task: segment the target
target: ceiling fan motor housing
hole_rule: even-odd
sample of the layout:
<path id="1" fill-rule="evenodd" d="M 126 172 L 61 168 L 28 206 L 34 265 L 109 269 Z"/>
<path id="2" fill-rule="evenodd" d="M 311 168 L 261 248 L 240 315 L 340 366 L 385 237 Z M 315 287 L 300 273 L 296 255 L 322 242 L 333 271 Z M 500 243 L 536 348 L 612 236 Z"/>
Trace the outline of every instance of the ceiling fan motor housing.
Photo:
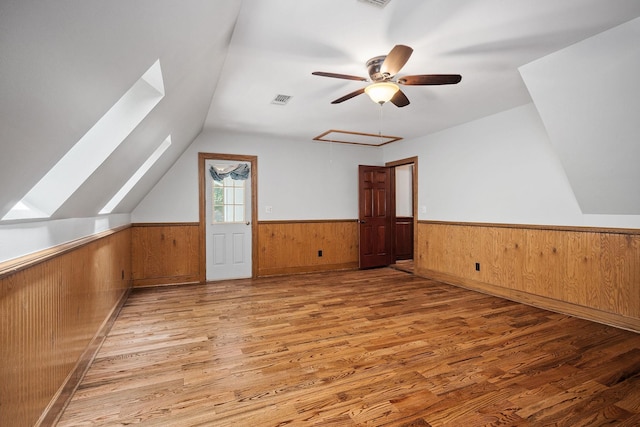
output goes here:
<path id="1" fill-rule="evenodd" d="M 374 101 L 382 104 L 389 101 L 398 107 L 404 107 L 411 104 L 405 94 L 399 89 L 398 84 L 412 86 L 439 85 L 458 84 L 461 80 L 461 76 L 456 74 L 427 74 L 403 76 L 399 79 L 394 78 L 409 59 L 414 49 L 408 46 L 399 44 L 394 46 L 388 54 L 371 58 L 366 63 L 369 79 L 359 76 L 318 71 L 311 72 L 315 75 L 350 80 L 372 82 L 368 86 L 351 92 L 331 102 L 333 104 L 338 104 L 365 93 L 369 95 Z M 380 94 L 381 89 L 386 89 L 386 93 Z"/>
<path id="2" fill-rule="evenodd" d="M 380 72 L 380 69 L 385 59 L 386 59 L 386 55 L 382 55 L 369 59 L 366 64 L 367 68 L 371 81 L 376 82 L 387 80 L 392 76 L 386 75 Z"/>

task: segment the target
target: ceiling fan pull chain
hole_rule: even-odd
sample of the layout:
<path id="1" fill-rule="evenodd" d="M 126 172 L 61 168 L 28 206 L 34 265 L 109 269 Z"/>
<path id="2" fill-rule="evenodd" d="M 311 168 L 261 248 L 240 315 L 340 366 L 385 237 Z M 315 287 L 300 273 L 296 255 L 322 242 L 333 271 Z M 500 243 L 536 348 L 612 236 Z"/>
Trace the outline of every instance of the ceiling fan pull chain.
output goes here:
<path id="1" fill-rule="evenodd" d="M 379 136 L 381 139 L 382 141 L 382 131 L 381 133 L 383 114 L 383 103 L 380 103 L 379 116 Z"/>

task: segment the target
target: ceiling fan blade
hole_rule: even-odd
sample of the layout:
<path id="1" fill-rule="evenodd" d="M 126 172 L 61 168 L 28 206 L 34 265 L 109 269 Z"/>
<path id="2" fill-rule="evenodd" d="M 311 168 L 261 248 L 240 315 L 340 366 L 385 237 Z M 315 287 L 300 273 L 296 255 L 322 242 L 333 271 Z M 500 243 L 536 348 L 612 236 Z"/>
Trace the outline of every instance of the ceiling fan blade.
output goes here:
<path id="1" fill-rule="evenodd" d="M 410 57 L 413 51 L 411 47 L 403 45 L 396 45 L 389 53 L 380 67 L 380 71 L 384 76 L 389 77 L 393 76 L 399 72 L 400 70 L 406 63 Z"/>
<path id="2" fill-rule="evenodd" d="M 455 74 L 430 74 L 426 75 L 414 75 L 404 76 L 398 79 L 398 84 L 409 85 L 437 85 L 456 84 L 460 82 L 462 78 L 461 75 Z"/>
<path id="3" fill-rule="evenodd" d="M 364 93 L 364 88 L 361 88 L 342 97 L 335 100 L 330 103 L 333 104 L 337 104 L 343 102 L 352 98 L 356 96 L 360 95 Z"/>
<path id="4" fill-rule="evenodd" d="M 395 94 L 390 101 L 391 102 L 398 107 L 403 107 L 410 104 L 409 100 L 408 99 L 404 93 L 400 90 L 398 90 Z"/>
<path id="5" fill-rule="evenodd" d="M 342 74 L 332 73 L 326 72 L 316 71 L 311 73 L 314 75 L 328 77 L 335 78 L 351 80 L 362 81 L 367 81 L 367 78 L 356 76 Z"/>

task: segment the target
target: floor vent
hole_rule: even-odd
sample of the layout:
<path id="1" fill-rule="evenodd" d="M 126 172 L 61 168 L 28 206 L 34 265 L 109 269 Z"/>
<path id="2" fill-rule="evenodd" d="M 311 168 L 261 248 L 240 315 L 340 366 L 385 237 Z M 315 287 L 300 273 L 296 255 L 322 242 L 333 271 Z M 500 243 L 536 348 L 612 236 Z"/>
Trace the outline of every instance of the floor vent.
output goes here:
<path id="1" fill-rule="evenodd" d="M 292 97 L 293 96 L 278 94 L 271 102 L 271 104 L 280 105 L 286 105 Z"/>
<path id="2" fill-rule="evenodd" d="M 361 2 L 376 6 L 382 8 L 383 8 L 392 0 L 358 0 Z"/>

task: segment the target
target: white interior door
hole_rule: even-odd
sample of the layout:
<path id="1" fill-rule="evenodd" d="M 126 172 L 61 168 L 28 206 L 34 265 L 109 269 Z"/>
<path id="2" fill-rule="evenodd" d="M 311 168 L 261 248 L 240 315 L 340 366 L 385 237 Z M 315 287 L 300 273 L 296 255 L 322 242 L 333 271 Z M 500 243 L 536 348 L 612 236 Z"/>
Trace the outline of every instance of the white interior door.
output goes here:
<path id="1" fill-rule="evenodd" d="M 249 162 L 206 160 L 205 165 L 206 210 L 206 280 L 211 281 L 228 279 L 247 278 L 252 277 L 252 240 L 251 225 L 252 221 L 251 196 L 251 173 L 246 180 L 236 180 L 228 176 L 221 182 L 214 180 L 209 171 L 211 166 L 219 170 L 244 162 L 250 166 Z"/>

